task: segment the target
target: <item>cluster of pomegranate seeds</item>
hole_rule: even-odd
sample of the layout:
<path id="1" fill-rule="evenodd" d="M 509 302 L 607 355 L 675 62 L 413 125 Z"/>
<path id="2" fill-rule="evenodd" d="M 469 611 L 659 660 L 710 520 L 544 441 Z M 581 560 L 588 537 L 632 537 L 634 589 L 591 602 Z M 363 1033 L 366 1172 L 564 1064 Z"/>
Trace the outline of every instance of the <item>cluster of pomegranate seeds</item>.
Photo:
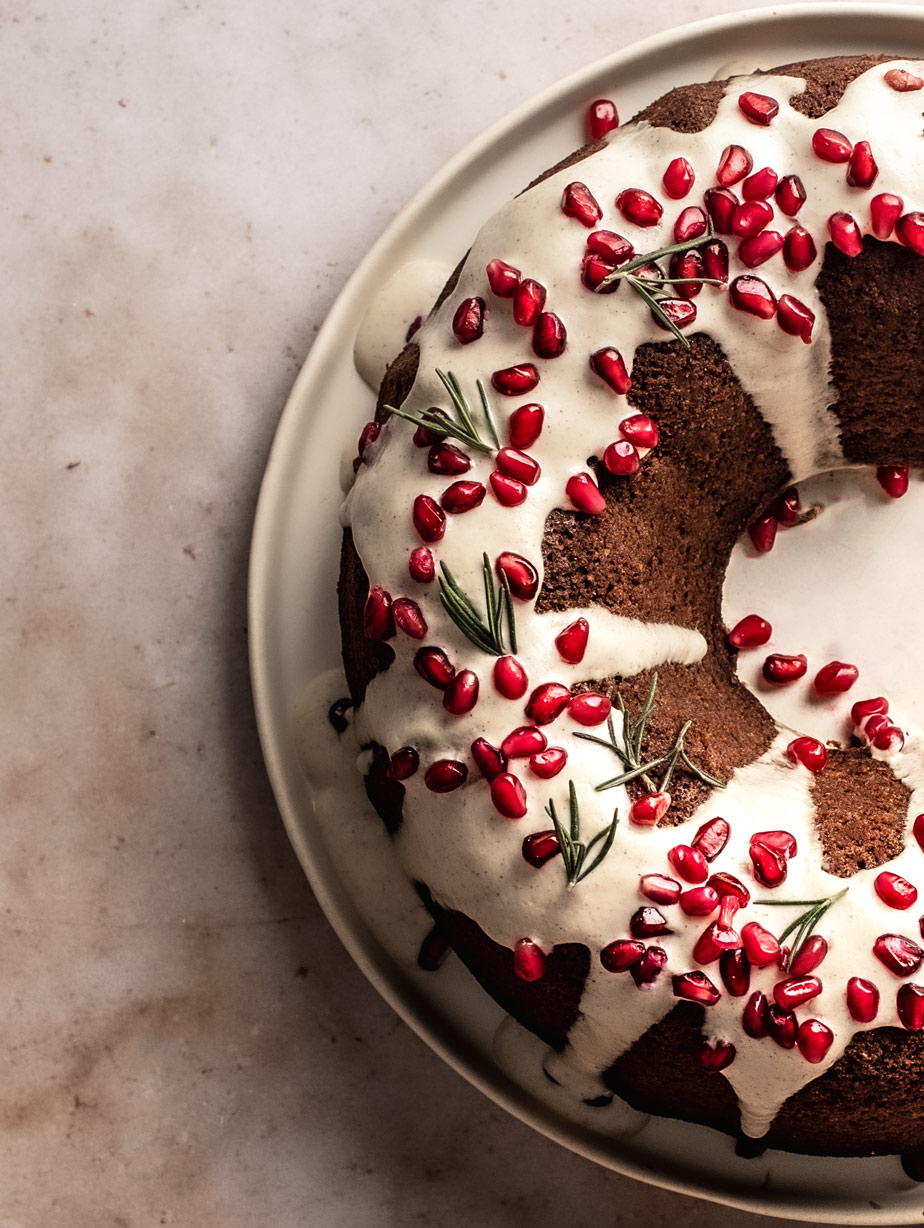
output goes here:
<path id="1" fill-rule="evenodd" d="M 591 103 L 587 109 L 586 122 L 586 128 L 588 139 L 592 141 L 598 140 L 619 126 L 618 112 L 615 103 L 608 99 L 598 99 Z"/>
<path id="2" fill-rule="evenodd" d="M 904 745 L 904 734 L 900 727 L 888 719 L 889 704 L 885 696 L 856 702 L 851 709 L 851 717 L 856 733 L 872 748 L 885 752 L 900 751 Z"/>
<path id="3" fill-rule="evenodd" d="M 899 498 L 906 494 L 908 489 L 910 468 L 908 465 L 889 465 L 878 467 L 876 473 L 878 483 L 890 498 Z"/>
<path id="4" fill-rule="evenodd" d="M 514 972 L 520 979 L 530 982 L 539 980 L 544 976 L 546 960 L 545 956 L 540 947 L 531 938 L 521 938 L 516 944 L 514 950 Z"/>

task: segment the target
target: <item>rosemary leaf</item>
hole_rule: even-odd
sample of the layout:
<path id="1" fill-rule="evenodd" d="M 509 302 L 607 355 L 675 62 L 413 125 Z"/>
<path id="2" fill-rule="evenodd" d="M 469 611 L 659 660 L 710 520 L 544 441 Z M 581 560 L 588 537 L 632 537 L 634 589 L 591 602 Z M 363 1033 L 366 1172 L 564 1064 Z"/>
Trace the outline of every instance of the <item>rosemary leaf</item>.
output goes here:
<path id="1" fill-rule="evenodd" d="M 500 449 L 500 443 L 496 426 L 488 400 L 485 388 L 483 381 L 479 378 L 476 383 L 484 415 L 490 435 L 496 449 Z"/>
<path id="2" fill-rule="evenodd" d="M 604 859 L 612 847 L 615 837 L 618 820 L 618 810 L 614 812 L 613 818 L 608 828 L 600 831 L 587 845 L 586 854 L 588 858 L 602 837 L 603 842 L 598 854 L 582 872 L 577 880 L 580 881 L 595 869 Z"/>
<path id="3" fill-rule="evenodd" d="M 619 786 L 639 777 L 660 766 L 665 762 L 666 755 L 645 764 L 630 768 L 620 775 L 595 786 L 595 791 L 600 792 Z"/>
<path id="4" fill-rule="evenodd" d="M 626 279 L 632 287 L 643 299 L 656 317 L 686 348 L 690 348 L 690 342 L 667 313 L 663 309 L 657 299 L 644 288 L 642 279 L 630 276 Z"/>

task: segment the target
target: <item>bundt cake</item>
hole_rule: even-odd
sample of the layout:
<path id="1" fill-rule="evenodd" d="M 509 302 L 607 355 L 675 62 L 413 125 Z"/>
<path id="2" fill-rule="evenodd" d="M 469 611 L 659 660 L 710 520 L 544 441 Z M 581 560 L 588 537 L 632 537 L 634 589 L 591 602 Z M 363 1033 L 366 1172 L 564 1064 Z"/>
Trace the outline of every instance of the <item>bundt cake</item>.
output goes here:
<path id="1" fill-rule="evenodd" d="M 742 78 L 677 87 L 620 128 L 609 105 L 593 107 L 594 139 L 531 185 L 483 227 L 432 310 L 384 376 L 375 418 L 363 431 L 345 509 L 340 594 L 343 652 L 367 792 L 435 923 L 420 958 L 429 967 L 451 946 L 500 1005 L 548 1044 L 546 1075 L 594 1105 L 616 1094 L 645 1112 L 680 1117 L 789 1150 L 849 1155 L 924 1151 L 924 957 L 915 883 L 924 883 L 924 738 L 895 695 L 868 696 L 863 661 L 807 661 L 796 646 L 776 645 L 763 611 L 723 624 L 722 577 L 740 537 L 759 555 L 801 518 L 798 484 L 818 473 L 863 465 L 888 499 L 904 493 L 910 467 L 924 463 L 924 262 L 924 63 L 863 55 L 797 63 Z M 802 687 L 842 714 L 843 736 L 828 743 L 776 721 L 736 673 L 737 654 L 761 652 L 767 686 Z"/>

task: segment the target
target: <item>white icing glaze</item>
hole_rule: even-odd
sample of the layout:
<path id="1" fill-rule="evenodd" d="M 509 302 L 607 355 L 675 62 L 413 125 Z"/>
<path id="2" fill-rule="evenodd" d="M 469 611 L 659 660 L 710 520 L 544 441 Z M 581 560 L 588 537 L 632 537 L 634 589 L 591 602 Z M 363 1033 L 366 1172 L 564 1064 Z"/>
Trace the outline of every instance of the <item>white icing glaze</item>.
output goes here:
<path id="1" fill-rule="evenodd" d="M 752 890 L 752 903 L 742 916 L 778 933 L 800 910 L 766 905 L 751 873 L 747 847 L 752 832 L 783 827 L 796 835 L 800 849 L 776 898 L 803 900 L 831 896 L 846 884 L 821 869 L 822 853 L 812 825 L 812 776 L 784 756 L 791 732 L 783 730 L 762 760 L 736 772 L 725 791 L 713 793 L 683 829 L 640 829 L 628 823 L 625 789 L 597 793 L 592 786 L 619 770 L 610 751 L 573 737 L 579 727 L 565 714 L 543 732 L 570 757 L 561 776 L 542 782 L 515 765 L 527 792 L 528 814 L 519 824 L 499 817 L 470 759 L 469 746 L 479 736 L 497 744 L 524 720 L 523 703 L 503 699 L 491 688 L 491 662 L 442 613 L 436 588 L 409 579 L 407 557 L 419 543 L 409 513 L 417 494 L 439 496 L 451 480 L 428 474 L 425 453 L 411 446 L 412 425 L 392 417 L 383 429 L 347 499 L 345 516 L 371 583 L 418 602 L 430 629 L 423 643 L 440 645 L 457 669 L 473 669 L 481 679 L 481 698 L 470 715 L 454 718 L 412 668 L 419 642 L 397 635 L 394 665 L 374 679 L 357 720 L 359 736 L 395 749 L 410 744 L 420 752 L 421 771 L 407 781 L 403 823 L 395 842 L 407 874 L 427 883 L 438 902 L 473 916 L 492 939 L 510 948 L 527 935 L 547 951 L 562 942 L 584 943 L 591 951 L 591 970 L 566 1050 L 553 1066 L 585 1095 L 612 1060 L 675 1004 L 670 976 L 696 968 L 691 949 L 707 921 L 662 906 L 675 932 L 655 940 L 668 954 L 667 971 L 648 989 L 638 990 L 629 976 L 603 972 L 596 955 L 608 942 L 628 936 L 629 917 L 641 904 L 638 877 L 651 872 L 672 874 L 666 852 L 717 813 L 731 822 L 732 840 L 711 868 L 737 874 Z M 551 177 L 502 209 L 479 234 L 453 293 L 419 331 L 420 374 L 403 408 L 416 413 L 448 402 L 434 369 L 451 369 L 476 404 L 475 381 L 518 362 L 536 362 L 542 382 L 526 397 L 491 397 L 504 441 L 507 412 L 530 400 L 545 406 L 545 430 L 531 451 L 543 473 L 521 508 L 502 508 L 489 494 L 479 509 L 449 517 L 445 537 L 432 548 L 468 593 L 481 596 L 481 551 L 515 550 L 542 570 L 541 542 L 548 512 L 566 506 L 565 481 L 618 437 L 618 422 L 633 410 L 587 367 L 590 352 L 615 344 L 628 364 L 642 343 L 668 340 L 627 286 L 614 295 L 596 296 L 580 285 L 579 272 L 587 231 L 559 210 L 562 188 L 576 179 L 586 184 L 605 210 L 601 226 L 615 228 L 645 251 L 670 243 L 673 221 L 683 207 L 699 202 L 727 143 L 745 144 L 755 164 L 801 175 L 810 195 L 798 218 L 823 251 L 829 215 L 849 207 L 866 230 L 869 194 L 844 186 L 844 166 L 821 163 L 811 152 L 812 133 L 822 125 L 871 142 L 881 171 L 874 192 L 897 191 L 910 209 L 924 205 L 924 162 L 908 160 L 908 148 L 920 139 L 921 96 L 888 89 L 880 66 L 857 78 L 822 121 L 808 119 L 786 104 L 802 83 L 768 76 L 737 79 L 726 92 L 715 124 L 692 136 L 638 124 L 613 133 L 601 153 Z M 832 1064 L 858 1028 L 847 1012 L 843 992 L 849 976 L 866 977 L 883 991 L 876 1026 L 899 1024 L 894 995 L 899 983 L 871 954 L 880 933 L 916 931 L 916 922 L 880 903 L 871 884 L 884 867 L 915 881 L 921 870 L 921 851 L 912 839 L 893 864 L 857 874 L 822 927 L 831 949 L 819 972 L 824 991 L 796 1015 L 821 1019 L 833 1029 L 835 1041 L 822 1064 L 743 1035 L 740 1023 L 743 1000 L 724 995 L 706 1014 L 706 1034 L 734 1042 L 738 1056 L 724 1074 L 738 1094 L 745 1131 L 761 1135 L 785 1099 Z M 731 309 L 727 294 L 706 288 L 697 299 L 697 330 L 718 337 L 740 381 L 767 420 L 796 480 L 842 464 L 829 381 L 830 337 L 814 281 L 819 264 L 795 275 L 777 257 L 753 273 L 810 306 L 818 321 L 808 347 L 775 325 Z M 706 651 L 700 629 L 643 624 L 594 609 L 538 616 L 530 604 L 518 603 L 519 652 L 531 684 L 631 673 L 671 661 L 693 663 Z M 592 875 L 569 892 L 558 860 L 536 871 L 521 858 L 522 836 L 549 826 L 543 810 L 550 798 L 567 814 L 569 778 L 576 783 L 584 840 L 607 827 L 616 806 L 623 817 L 613 850 Z M 491 296 L 483 268 L 497 256 L 548 288 L 548 306 L 566 322 L 570 344 L 556 360 L 535 360 L 527 333 L 511 320 L 509 304 Z M 643 231 L 623 221 L 611 204 L 622 188 L 643 188 L 664 201 L 660 175 L 671 158 L 682 155 L 697 169 L 698 185 L 686 200 L 666 203 L 663 224 Z M 894 713 L 909 735 L 903 752 L 883 757 L 912 790 L 908 820 L 924 808 L 924 736 Z M 484 337 L 463 348 L 451 333 L 452 316 L 461 299 L 478 295 L 489 304 Z M 468 784 L 437 798 L 424 787 L 424 767 L 442 757 L 470 763 Z M 591 624 L 587 656 L 578 667 L 560 661 L 552 640 L 580 612 Z M 737 97 L 747 88 L 779 99 L 780 113 L 767 128 L 751 125 L 738 112 Z M 468 478 L 486 483 L 494 462 L 474 451 Z M 776 969 L 753 972 L 751 989 L 772 993 Z M 731 253 L 731 277 L 747 272 Z M 704 971 L 721 987 L 717 963 Z M 773 225 L 787 230 L 791 221 L 779 215 Z"/>

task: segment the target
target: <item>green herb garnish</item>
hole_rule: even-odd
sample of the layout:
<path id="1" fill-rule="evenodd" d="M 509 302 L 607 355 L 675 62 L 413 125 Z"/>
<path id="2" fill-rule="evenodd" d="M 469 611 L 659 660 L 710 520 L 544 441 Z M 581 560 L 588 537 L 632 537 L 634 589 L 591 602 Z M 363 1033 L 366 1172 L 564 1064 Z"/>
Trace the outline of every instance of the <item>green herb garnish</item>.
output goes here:
<path id="1" fill-rule="evenodd" d="M 559 819 L 553 800 L 549 800 L 546 810 L 555 828 L 570 889 L 578 883 L 599 866 L 612 847 L 618 822 L 618 811 L 614 811 L 611 823 L 599 832 L 586 844 L 580 840 L 580 818 L 575 786 L 573 780 L 569 780 L 569 799 L 570 823 L 567 831 Z M 596 855 L 589 860 L 596 849 Z"/>
<path id="2" fill-rule="evenodd" d="M 506 641 L 512 654 L 517 651 L 516 627 L 513 603 L 507 576 L 503 572 L 496 592 L 489 556 L 483 553 L 483 581 L 485 604 L 484 616 L 477 610 L 472 601 L 462 589 L 445 563 L 441 563 L 442 574 L 439 578 L 441 602 L 453 622 L 474 645 L 486 653 L 497 656 L 505 655 L 509 649 L 505 646 L 504 621 L 507 625 Z"/>
<path id="3" fill-rule="evenodd" d="M 400 408 L 388 405 L 384 407 L 391 413 L 435 434 L 452 436 L 473 449 L 491 454 L 500 448 L 499 438 L 483 382 L 478 378 L 476 385 L 487 430 L 488 440 L 483 437 L 474 419 L 473 412 L 457 378 L 452 372 L 446 373 L 437 368 L 436 373 L 446 389 L 456 415 L 455 419 L 449 416 L 433 418 L 412 414 Z"/>

